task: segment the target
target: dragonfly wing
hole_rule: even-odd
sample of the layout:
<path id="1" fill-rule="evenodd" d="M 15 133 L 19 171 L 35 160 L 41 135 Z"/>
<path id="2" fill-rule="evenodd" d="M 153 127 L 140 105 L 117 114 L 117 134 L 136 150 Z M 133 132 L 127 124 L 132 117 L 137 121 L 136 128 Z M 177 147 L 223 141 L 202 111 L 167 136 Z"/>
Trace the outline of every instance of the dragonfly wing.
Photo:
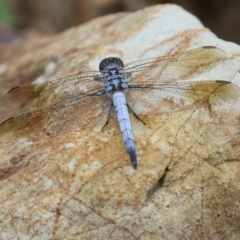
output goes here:
<path id="1" fill-rule="evenodd" d="M 178 82 L 167 84 L 159 84 L 147 85 L 144 87 L 134 88 L 134 87 L 127 92 L 127 99 L 129 104 L 136 114 L 140 116 L 143 115 L 164 113 L 184 110 L 185 109 L 191 109 L 198 108 L 206 104 L 211 105 L 211 101 L 214 100 L 215 104 L 222 104 L 228 100 L 236 98 L 240 93 L 240 89 L 235 85 L 227 81 L 215 80 L 217 81 L 187 81 Z"/>
<path id="2" fill-rule="evenodd" d="M 24 85 L 25 86 L 16 87 L 12 89 L 4 96 L 3 100 L 3 104 L 5 107 L 17 110 L 20 109 L 26 109 L 27 111 L 42 108 L 53 106 L 62 102 L 68 99 L 74 98 L 78 96 L 87 92 L 89 93 L 96 93 L 102 90 L 103 88 L 101 83 L 93 80 L 93 77 L 96 76 L 96 72 L 85 72 L 87 73 L 69 75 L 69 76 L 58 78 L 52 81 L 46 82 L 47 83 Z"/>
<path id="3" fill-rule="evenodd" d="M 71 99 L 62 104 L 55 107 L 42 109 L 27 113 L 11 118 L 0 124 L 0 141 L 9 141 L 20 138 L 27 138 L 30 140 L 37 140 L 54 137 L 61 134 L 65 133 L 79 130 L 79 129 L 102 125 L 106 122 L 108 113 L 111 105 L 111 101 L 106 95 L 100 96 L 92 96 L 86 95 L 79 98 L 75 98 L 74 101 Z"/>
<path id="4" fill-rule="evenodd" d="M 205 47 L 198 48 L 186 51 L 176 55 L 159 57 L 142 60 L 128 64 L 125 68 L 126 76 L 129 76 L 129 83 L 131 84 L 140 85 L 146 81 L 150 83 L 158 83 L 171 82 L 182 79 L 188 79 L 200 73 L 208 70 L 214 66 L 220 61 L 226 57 L 226 53 L 219 48 L 213 47 L 209 47 L 205 46 Z"/>

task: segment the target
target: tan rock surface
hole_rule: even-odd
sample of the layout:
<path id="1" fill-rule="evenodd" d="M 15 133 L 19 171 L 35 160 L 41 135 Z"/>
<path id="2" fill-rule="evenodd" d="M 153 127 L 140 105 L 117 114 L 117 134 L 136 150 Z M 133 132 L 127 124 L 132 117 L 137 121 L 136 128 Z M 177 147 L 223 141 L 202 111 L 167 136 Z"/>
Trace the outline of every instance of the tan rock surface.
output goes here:
<path id="1" fill-rule="evenodd" d="M 24 140 L 0 143 L 0 177 L 1 181 L 0 239 L 227 239 L 240 239 L 239 225 L 240 221 L 240 166 L 239 162 L 240 142 L 239 138 L 240 126 L 240 91 L 231 93 L 229 88 L 229 98 L 222 92 L 209 99 L 208 103 L 194 110 L 187 110 L 144 117 L 145 126 L 131 114 L 140 169 L 134 171 L 131 166 L 122 139 L 115 116 L 102 132 L 100 127 L 83 130 L 36 142 Z M 100 18 L 78 27 L 70 29 L 59 35 L 30 42 L 20 42 L 8 47 L 1 55 L 1 94 L 16 85 L 29 83 L 36 79 L 46 81 L 58 75 L 67 75 L 77 71 L 88 70 L 98 70 L 99 61 L 106 56 L 118 56 L 126 63 L 145 58 L 178 53 L 189 49 L 207 45 L 220 47 L 227 53 L 227 57 L 212 69 L 192 78 L 197 80 L 211 79 L 228 80 L 240 85 L 240 75 L 235 73 L 240 69 L 240 47 L 233 43 L 221 41 L 194 17 L 175 5 L 160 5 L 132 13 L 121 13 Z M 1 122 L 15 112 L 1 108 Z"/>

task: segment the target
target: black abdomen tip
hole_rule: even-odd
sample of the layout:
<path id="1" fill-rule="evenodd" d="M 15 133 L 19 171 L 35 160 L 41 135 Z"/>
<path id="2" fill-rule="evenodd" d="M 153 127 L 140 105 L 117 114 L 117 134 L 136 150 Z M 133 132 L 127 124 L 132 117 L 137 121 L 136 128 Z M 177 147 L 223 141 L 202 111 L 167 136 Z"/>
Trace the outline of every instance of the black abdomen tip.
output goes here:
<path id="1" fill-rule="evenodd" d="M 128 150 L 128 152 L 130 157 L 131 163 L 134 169 L 136 170 L 138 166 L 137 160 L 136 153 L 135 149 L 132 149 Z"/>

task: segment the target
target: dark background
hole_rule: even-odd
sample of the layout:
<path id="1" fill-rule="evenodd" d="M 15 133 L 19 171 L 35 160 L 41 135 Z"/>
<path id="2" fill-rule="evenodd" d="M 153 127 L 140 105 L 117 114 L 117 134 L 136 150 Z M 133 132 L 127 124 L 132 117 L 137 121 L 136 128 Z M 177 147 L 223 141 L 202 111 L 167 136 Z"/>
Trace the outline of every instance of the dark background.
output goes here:
<path id="1" fill-rule="evenodd" d="M 175 3 L 181 6 L 199 18 L 205 26 L 212 30 L 219 37 L 225 40 L 232 41 L 240 44 L 240 0 L 175 0 L 171 1 L 163 0 L 0 0 L 0 42 L 8 42 L 18 37 L 25 37 L 25 38 L 42 35 L 48 35 L 60 32 L 72 26 L 75 26 L 88 21 L 99 16 L 124 11 L 136 11 L 145 7 L 156 4 Z"/>

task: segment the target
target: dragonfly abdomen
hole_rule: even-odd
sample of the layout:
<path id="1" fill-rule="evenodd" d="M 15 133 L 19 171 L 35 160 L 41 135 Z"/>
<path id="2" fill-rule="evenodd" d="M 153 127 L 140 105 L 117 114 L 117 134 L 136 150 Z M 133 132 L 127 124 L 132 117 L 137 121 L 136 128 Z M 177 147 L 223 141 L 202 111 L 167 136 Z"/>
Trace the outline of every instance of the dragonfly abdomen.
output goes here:
<path id="1" fill-rule="evenodd" d="M 131 160 L 131 163 L 134 169 L 138 169 L 137 168 L 136 147 L 135 144 L 133 132 L 131 123 L 128 110 L 127 103 L 125 95 L 122 91 L 117 91 L 113 93 L 112 97 L 113 103 L 117 116 L 124 143 L 129 155 Z"/>

